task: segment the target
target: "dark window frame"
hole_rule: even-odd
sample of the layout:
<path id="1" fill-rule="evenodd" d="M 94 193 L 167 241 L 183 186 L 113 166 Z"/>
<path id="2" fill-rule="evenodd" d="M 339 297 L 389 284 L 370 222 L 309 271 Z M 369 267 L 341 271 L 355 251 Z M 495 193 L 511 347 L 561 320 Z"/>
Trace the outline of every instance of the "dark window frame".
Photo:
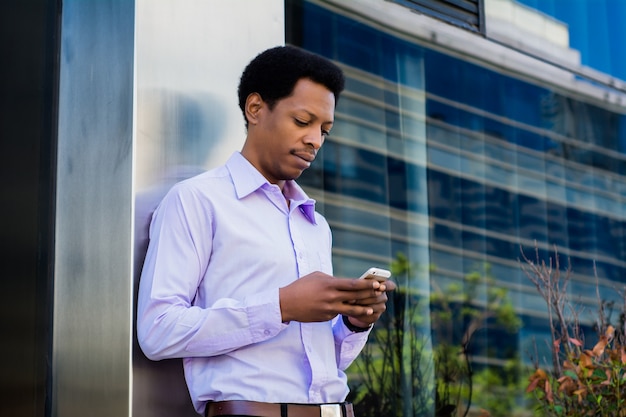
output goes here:
<path id="1" fill-rule="evenodd" d="M 438 19 L 467 30 L 485 36 L 484 0 L 386 0 L 388 1 L 399 4 L 415 11 Z"/>

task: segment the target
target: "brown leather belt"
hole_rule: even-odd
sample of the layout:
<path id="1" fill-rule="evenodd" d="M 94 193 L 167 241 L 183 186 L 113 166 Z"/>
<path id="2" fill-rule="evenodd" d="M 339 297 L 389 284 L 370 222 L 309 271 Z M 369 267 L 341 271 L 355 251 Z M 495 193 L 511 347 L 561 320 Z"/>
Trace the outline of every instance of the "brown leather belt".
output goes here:
<path id="1" fill-rule="evenodd" d="M 206 417 L 210 417 L 228 415 L 236 415 L 262 417 L 284 417 L 280 410 L 286 411 L 286 417 L 354 417 L 352 404 L 348 403 L 320 404 L 290 404 L 268 403 L 248 401 L 219 401 L 217 402 L 208 402 L 205 414 Z"/>

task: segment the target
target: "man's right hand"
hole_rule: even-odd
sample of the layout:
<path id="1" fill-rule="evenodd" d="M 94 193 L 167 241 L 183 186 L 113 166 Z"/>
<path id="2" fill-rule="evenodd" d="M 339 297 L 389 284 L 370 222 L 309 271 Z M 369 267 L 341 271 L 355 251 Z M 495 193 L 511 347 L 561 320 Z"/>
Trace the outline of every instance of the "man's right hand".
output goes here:
<path id="1" fill-rule="evenodd" d="M 280 304 L 283 322 L 295 321 L 306 322 L 318 322 L 331 320 L 339 314 L 359 317 L 381 314 L 368 305 L 358 305 L 364 300 L 380 297 L 386 290 L 385 283 L 381 284 L 377 280 L 337 278 L 318 271 L 302 277 L 285 287 L 279 289 Z"/>

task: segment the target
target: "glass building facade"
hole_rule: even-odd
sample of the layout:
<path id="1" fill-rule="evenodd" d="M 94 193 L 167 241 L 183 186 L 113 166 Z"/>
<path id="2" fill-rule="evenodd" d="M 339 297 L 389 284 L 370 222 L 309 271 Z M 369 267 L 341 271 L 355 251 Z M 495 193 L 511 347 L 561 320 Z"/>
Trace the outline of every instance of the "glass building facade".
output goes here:
<path id="1" fill-rule="evenodd" d="M 616 77 L 622 80 L 626 80 L 626 59 L 623 53 L 623 41 L 626 37 L 626 27 L 621 23 L 626 13 L 626 3 L 620 0 L 520 0 L 521 3 L 564 22 L 569 27 L 570 43 L 573 48 L 580 51 L 582 64 Z"/>
<path id="2" fill-rule="evenodd" d="M 591 341 L 599 297 L 605 305 L 623 305 L 622 291 L 626 269 L 626 107 L 561 87 L 556 79 L 533 77 L 532 70 L 506 71 L 467 53 L 463 55 L 325 2 L 295 2 L 286 40 L 332 59 L 344 67 L 348 84 L 336 110 L 336 123 L 315 164 L 299 181 L 317 201 L 333 229 L 335 273 L 354 277 L 371 265 L 391 267 L 401 288 L 387 312 L 387 325 L 373 335 L 373 347 L 352 368 L 352 397 L 360 415 L 446 415 L 445 407 L 488 409 L 494 416 L 532 409 L 524 401 L 524 384 L 533 361 L 549 358 L 549 329 L 546 304 L 525 271 L 525 258 L 554 264 L 558 255 L 561 270 L 572 269 L 567 293 L 577 306 L 577 316 Z M 464 398 L 461 405 L 444 399 L 437 381 L 448 376 L 442 353 L 465 356 L 467 376 L 455 376 L 457 394 Z M 566 77 L 576 78 L 578 74 L 564 72 Z"/>
<path id="3" fill-rule="evenodd" d="M 551 263 L 556 275 L 571 267 L 566 293 L 575 309 L 567 311 L 566 321 L 580 320 L 588 346 L 597 339 L 598 307 L 626 341 L 624 297 L 626 193 L 626 61 L 624 52 L 626 1 L 618 0 L 145 0 L 34 0 L 0 4 L 1 27 L 11 40 L 5 61 L 0 130 L 6 193 L 1 240 L 8 269 L 0 283 L 3 299 L 0 381 L 0 416 L 195 416 L 179 360 L 149 361 L 138 348 L 134 334 L 134 300 L 151 211 L 172 182 L 223 163 L 246 139 L 236 95 L 239 75 L 252 56 L 269 47 L 290 42 L 330 58 L 344 69 L 348 81 L 335 113 L 336 125 L 316 161 L 300 180 L 334 230 L 334 270 L 338 276 L 357 277 L 369 266 L 390 267 L 399 286 L 359 358 L 347 371 L 357 417 L 464 416 L 520 417 L 532 415 L 537 403 L 525 395 L 529 374 L 537 363 L 551 364 L 549 309 L 530 279 L 524 257 Z"/>

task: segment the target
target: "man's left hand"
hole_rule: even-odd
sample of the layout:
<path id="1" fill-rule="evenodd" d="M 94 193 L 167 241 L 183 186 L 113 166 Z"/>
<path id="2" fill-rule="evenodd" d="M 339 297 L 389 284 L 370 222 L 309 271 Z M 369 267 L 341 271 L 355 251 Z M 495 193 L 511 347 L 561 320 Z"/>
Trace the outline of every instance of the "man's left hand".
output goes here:
<path id="1" fill-rule="evenodd" d="M 388 280 L 384 281 L 379 289 L 377 296 L 359 300 L 355 303 L 358 305 L 371 307 L 373 310 L 373 314 L 369 315 L 349 316 L 348 319 L 354 326 L 364 328 L 368 327 L 379 319 L 382 314 L 386 309 L 386 303 L 388 298 L 386 293 L 396 289 L 396 285 L 393 281 Z"/>

